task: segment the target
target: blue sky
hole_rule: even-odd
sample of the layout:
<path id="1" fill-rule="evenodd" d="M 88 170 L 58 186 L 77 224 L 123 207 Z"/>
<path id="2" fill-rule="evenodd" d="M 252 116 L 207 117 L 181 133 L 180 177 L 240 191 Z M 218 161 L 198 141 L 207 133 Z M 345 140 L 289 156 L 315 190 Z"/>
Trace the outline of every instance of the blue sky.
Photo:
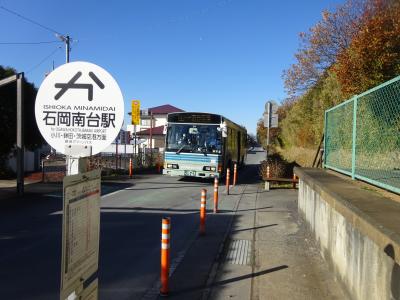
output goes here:
<path id="1" fill-rule="evenodd" d="M 199 111 L 219 113 L 246 127 L 255 134 L 256 122 L 261 116 L 267 99 L 283 100 L 286 96 L 283 85 L 282 72 L 294 62 L 294 54 L 299 45 L 298 33 L 307 30 L 319 20 L 323 9 L 331 10 L 344 1 L 312 0 L 302 1 L 232 0 L 130 1 L 85 1 L 71 0 L 67 1 L 41 0 L 32 1 L 0 0 L 0 5 L 17 12 L 63 34 L 70 34 L 75 41 L 72 45 L 71 61 L 87 61 L 97 64 L 110 72 L 120 85 L 128 112 L 131 99 L 140 99 L 143 108 L 156 106 L 168 103 L 188 111 Z M 62 43 L 55 43 L 32 45 L 5 45 L 4 42 L 25 42 L 56 41 L 54 33 L 26 21 L 0 9 L 0 65 L 9 66 L 26 73 L 27 79 L 39 87 L 46 72 L 52 69 L 53 60 L 56 67 L 65 62 L 65 51 Z"/>

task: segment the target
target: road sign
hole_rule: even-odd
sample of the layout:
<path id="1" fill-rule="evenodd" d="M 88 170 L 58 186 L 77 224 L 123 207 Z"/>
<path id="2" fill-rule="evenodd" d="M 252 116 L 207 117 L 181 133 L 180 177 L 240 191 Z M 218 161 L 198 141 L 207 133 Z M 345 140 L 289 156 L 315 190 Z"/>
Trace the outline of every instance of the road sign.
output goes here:
<path id="1" fill-rule="evenodd" d="M 265 113 L 263 115 L 263 123 L 264 127 L 268 128 L 270 127 L 269 120 L 270 122 L 269 115 L 270 114 Z"/>
<path id="2" fill-rule="evenodd" d="M 62 246 L 62 265 L 61 288 L 61 299 L 65 299 L 70 295 L 74 293 L 81 293 L 84 285 L 83 283 L 93 274 L 98 270 L 98 256 L 99 244 L 100 222 L 100 168 L 86 173 L 68 176 L 64 177 L 63 186 L 63 223 Z"/>
<path id="3" fill-rule="evenodd" d="M 272 111 L 273 115 L 275 112 L 276 114 L 279 107 L 278 104 L 274 101 L 267 101 L 265 105 L 265 112 L 268 113 L 270 111 Z"/>
<path id="4" fill-rule="evenodd" d="M 265 111 L 263 115 L 264 127 L 271 128 L 277 128 L 278 126 L 278 115 L 277 113 L 278 109 L 278 105 L 273 101 L 268 101 L 265 106 Z"/>
<path id="5" fill-rule="evenodd" d="M 131 121 L 132 125 L 139 125 L 140 123 L 140 101 L 138 100 L 132 100 L 131 109 Z"/>
<path id="6" fill-rule="evenodd" d="M 36 98 L 35 109 L 36 122 L 42 135 L 49 144 L 59 152 L 65 153 L 65 148 L 71 145 L 90 146 L 93 154 L 99 153 L 115 140 L 122 125 L 124 117 L 124 105 L 122 93 L 117 83 L 109 73 L 102 68 L 94 64 L 86 62 L 72 62 L 61 66 L 50 73 L 41 84 Z M 86 155 L 79 152 L 70 155 L 80 157 Z"/>
<path id="7" fill-rule="evenodd" d="M 271 116 L 270 123 L 270 127 L 273 128 L 277 128 L 278 126 L 278 114 L 274 114 Z"/>

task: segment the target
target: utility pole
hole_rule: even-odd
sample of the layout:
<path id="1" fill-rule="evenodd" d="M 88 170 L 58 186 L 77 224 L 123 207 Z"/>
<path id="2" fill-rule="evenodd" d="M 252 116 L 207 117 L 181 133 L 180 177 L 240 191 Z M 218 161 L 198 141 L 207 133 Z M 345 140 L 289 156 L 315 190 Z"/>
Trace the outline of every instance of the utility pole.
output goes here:
<path id="1" fill-rule="evenodd" d="M 66 55 L 66 63 L 69 63 L 70 61 L 70 49 L 71 51 L 70 45 L 71 39 L 69 35 L 63 36 L 65 35 L 56 34 L 56 37 L 60 39 L 61 41 L 65 43 Z"/>
<path id="2" fill-rule="evenodd" d="M 70 59 L 70 38 L 68 34 L 66 37 L 66 42 L 65 40 L 66 46 L 66 63 L 69 63 Z"/>

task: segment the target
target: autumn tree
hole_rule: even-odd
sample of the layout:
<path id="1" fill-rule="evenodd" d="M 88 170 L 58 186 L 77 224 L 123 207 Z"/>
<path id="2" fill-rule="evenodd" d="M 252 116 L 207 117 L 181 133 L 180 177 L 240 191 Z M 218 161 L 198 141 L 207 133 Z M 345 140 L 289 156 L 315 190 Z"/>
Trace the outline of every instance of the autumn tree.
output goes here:
<path id="1" fill-rule="evenodd" d="M 354 95 L 363 92 L 400 74 L 400 0 L 349 0 L 332 12 L 326 11 L 322 12 L 322 19 L 306 33 L 300 33 L 300 47 L 295 55 L 296 61 L 289 69 L 284 72 L 285 87 L 289 93 L 289 98 L 283 102 L 279 110 L 280 125 L 281 131 L 278 140 L 282 142 L 284 150 L 290 155 L 288 149 L 297 148 L 302 154 L 307 155 L 309 149 L 315 149 L 318 145 L 322 136 L 324 127 L 324 111 L 329 108 L 342 102 Z"/>
<path id="2" fill-rule="evenodd" d="M 337 55 L 346 49 L 350 44 L 352 40 L 359 30 L 361 25 L 361 15 L 365 5 L 364 1 L 360 0 L 349 0 L 333 12 L 323 11 L 321 20 L 307 32 L 300 33 L 300 48 L 295 55 L 296 63 L 283 73 L 285 83 L 285 87 L 291 95 L 298 94 L 302 94 L 316 84 L 322 77 L 326 75 L 326 71 L 336 62 Z"/>
<path id="3" fill-rule="evenodd" d="M 346 97 L 363 92 L 400 74 L 400 1 L 386 1 L 380 0 L 371 2 L 364 12 L 362 17 L 363 23 L 362 27 L 346 49 L 339 54 L 337 61 L 333 69 L 336 72 L 344 93 Z"/>

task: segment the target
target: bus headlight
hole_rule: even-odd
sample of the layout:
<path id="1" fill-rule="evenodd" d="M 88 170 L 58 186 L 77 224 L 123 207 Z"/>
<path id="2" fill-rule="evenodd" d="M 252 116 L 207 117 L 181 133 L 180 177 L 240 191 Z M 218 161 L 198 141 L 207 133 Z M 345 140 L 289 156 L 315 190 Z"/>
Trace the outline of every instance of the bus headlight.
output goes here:
<path id="1" fill-rule="evenodd" d="M 167 168 L 170 169 L 178 169 L 178 167 L 179 169 L 178 164 L 167 164 Z"/>
<path id="2" fill-rule="evenodd" d="M 206 166 L 202 168 L 204 169 L 202 170 L 207 171 L 211 171 L 215 172 L 216 171 L 216 167 L 210 166 Z"/>

